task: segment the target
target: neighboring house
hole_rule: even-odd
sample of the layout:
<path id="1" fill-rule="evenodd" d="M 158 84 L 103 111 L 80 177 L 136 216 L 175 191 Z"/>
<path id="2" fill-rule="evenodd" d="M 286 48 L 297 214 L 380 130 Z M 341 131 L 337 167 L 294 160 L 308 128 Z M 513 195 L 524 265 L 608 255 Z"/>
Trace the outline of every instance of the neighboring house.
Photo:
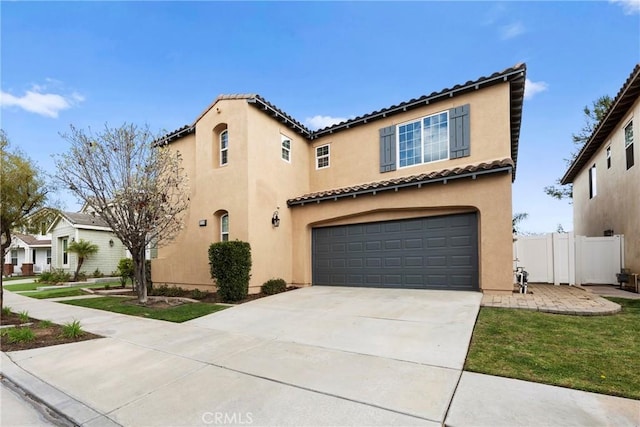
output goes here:
<path id="1" fill-rule="evenodd" d="M 172 244 L 161 248 L 151 267 L 153 283 L 202 288 L 213 284 L 206 254 L 212 242 L 237 239 L 251 243 L 253 264 L 249 292 L 258 292 L 262 283 L 276 276 L 296 285 L 322 285 L 470 290 L 512 292 L 512 182 L 515 177 L 526 70 L 524 64 L 370 113 L 313 132 L 258 95 L 221 95 L 191 124 L 164 136 L 159 142 L 181 153 L 190 184 L 190 204 L 184 228 Z"/>
<path id="2" fill-rule="evenodd" d="M 576 235 L 583 235 L 591 237 L 618 234 L 624 234 L 624 258 L 626 267 L 636 273 L 640 273 L 640 147 L 638 147 L 638 135 L 640 135 L 640 64 L 638 64 L 615 97 L 611 106 L 561 180 L 562 184 L 573 183 L 574 230 Z"/>
<path id="3" fill-rule="evenodd" d="M 98 252 L 85 260 L 81 271 L 91 275 L 98 268 L 104 275 L 109 275 L 116 270 L 119 260 L 126 257 L 126 249 L 122 243 L 114 234 L 111 229 L 99 215 L 85 212 L 75 213 L 61 211 L 48 230 L 51 236 L 51 245 L 52 251 L 51 256 L 53 268 L 62 269 L 69 272 L 74 272 L 77 266 L 77 256 L 67 250 L 70 243 L 83 239 L 99 246 Z"/>
<path id="4" fill-rule="evenodd" d="M 20 275 L 29 276 L 49 270 L 51 262 L 51 236 L 47 232 L 48 228 L 57 215 L 57 211 L 50 208 L 42 208 L 27 217 L 26 225 L 20 229 L 12 231 L 12 240 L 8 251 L 5 256 L 3 274 L 8 275 Z"/>
<path id="5" fill-rule="evenodd" d="M 5 264 L 4 271 L 7 276 L 13 274 L 17 275 L 30 276 L 49 270 L 51 262 L 51 244 L 50 235 L 33 235 L 18 233 L 12 234 L 12 241 L 9 249 L 5 257 Z"/>

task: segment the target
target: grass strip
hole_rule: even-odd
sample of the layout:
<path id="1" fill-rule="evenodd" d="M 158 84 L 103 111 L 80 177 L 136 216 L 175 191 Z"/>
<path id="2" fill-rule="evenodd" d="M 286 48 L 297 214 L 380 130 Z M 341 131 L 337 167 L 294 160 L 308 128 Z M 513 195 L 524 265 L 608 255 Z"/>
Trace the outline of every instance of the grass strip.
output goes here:
<path id="1" fill-rule="evenodd" d="M 482 307 L 474 331 L 464 370 L 507 377 L 640 400 L 640 370 L 637 365 L 640 357 L 640 300 L 609 298 L 623 307 L 620 313 L 608 316 L 587 316 L 561 315 L 524 310 Z"/>
<path id="2" fill-rule="evenodd" d="M 228 307 L 220 305 L 205 303 L 186 303 L 176 306 L 161 308 L 150 306 L 144 306 L 136 305 L 136 298 L 108 297 L 101 298 L 81 299 L 68 301 L 64 301 L 65 304 L 97 309 L 135 316 L 180 323 L 222 310 Z"/>

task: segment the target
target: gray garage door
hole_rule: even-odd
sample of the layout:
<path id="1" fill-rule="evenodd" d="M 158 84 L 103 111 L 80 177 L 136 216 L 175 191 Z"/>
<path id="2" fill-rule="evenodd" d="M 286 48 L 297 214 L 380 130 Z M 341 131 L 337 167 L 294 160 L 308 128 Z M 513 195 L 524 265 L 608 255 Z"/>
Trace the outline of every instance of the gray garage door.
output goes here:
<path id="1" fill-rule="evenodd" d="M 478 290 L 478 258 L 477 217 L 475 213 L 442 216 L 318 228 L 313 229 L 313 284 L 320 285 L 367 287 L 385 287 L 460 290 Z"/>

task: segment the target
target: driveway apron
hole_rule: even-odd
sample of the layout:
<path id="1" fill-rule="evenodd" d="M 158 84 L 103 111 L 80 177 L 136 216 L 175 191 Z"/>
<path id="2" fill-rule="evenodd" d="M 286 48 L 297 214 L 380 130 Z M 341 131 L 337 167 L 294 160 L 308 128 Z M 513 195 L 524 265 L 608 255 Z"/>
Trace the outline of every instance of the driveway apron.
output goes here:
<path id="1" fill-rule="evenodd" d="M 444 291 L 311 287 L 261 299 L 181 324 L 138 318 L 26 298 L 6 292 L 7 303 L 15 310 L 27 309 L 31 316 L 58 322 L 79 319 L 86 331 L 104 335 L 108 338 L 53 347 L 10 353 L 9 357 L 17 367 L 43 380 L 76 401 L 97 411 L 101 416 L 80 420 L 83 425 L 104 425 L 107 421 L 123 425 L 389 425 L 442 425 L 458 382 L 481 299 L 481 293 Z"/>

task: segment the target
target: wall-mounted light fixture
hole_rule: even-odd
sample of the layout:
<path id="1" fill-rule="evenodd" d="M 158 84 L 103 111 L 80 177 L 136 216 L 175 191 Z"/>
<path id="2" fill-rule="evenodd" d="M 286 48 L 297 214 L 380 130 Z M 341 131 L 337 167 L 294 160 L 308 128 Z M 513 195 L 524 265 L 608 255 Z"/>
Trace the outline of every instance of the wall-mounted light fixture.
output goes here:
<path id="1" fill-rule="evenodd" d="M 207 220 L 205 219 L 201 219 L 203 220 L 199 220 L 199 226 L 202 227 L 206 226 L 207 224 Z"/>
<path id="2" fill-rule="evenodd" d="M 271 221 L 273 227 L 279 227 L 280 223 L 279 214 L 279 207 L 277 207 L 277 210 L 273 213 Z"/>
<path id="3" fill-rule="evenodd" d="M 614 235 L 614 230 L 612 229 L 606 229 L 608 230 L 604 230 L 604 236 L 609 237 Z"/>
<path id="4" fill-rule="evenodd" d="M 114 241 L 115 240 L 111 239 L 109 241 L 109 246 L 112 247 L 114 246 Z"/>

